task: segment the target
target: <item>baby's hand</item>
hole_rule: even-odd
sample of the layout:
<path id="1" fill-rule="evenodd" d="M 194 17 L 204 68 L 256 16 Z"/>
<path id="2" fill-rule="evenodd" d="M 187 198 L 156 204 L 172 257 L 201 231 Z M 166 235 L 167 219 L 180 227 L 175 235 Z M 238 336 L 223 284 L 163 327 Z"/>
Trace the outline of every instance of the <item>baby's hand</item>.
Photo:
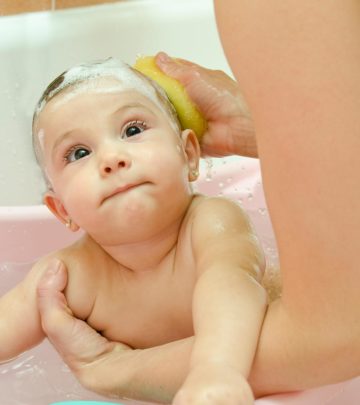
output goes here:
<path id="1" fill-rule="evenodd" d="M 173 401 L 173 405 L 249 405 L 254 404 L 254 399 L 251 388 L 243 375 L 236 370 L 227 366 L 206 364 L 193 368 L 190 372 L 183 385 L 176 395 Z"/>

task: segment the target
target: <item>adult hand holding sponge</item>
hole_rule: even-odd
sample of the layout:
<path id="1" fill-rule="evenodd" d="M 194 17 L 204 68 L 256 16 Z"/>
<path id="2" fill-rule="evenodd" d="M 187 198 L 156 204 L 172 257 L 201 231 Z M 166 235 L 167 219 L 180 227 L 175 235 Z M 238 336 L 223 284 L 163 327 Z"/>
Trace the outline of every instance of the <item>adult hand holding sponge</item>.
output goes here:
<path id="1" fill-rule="evenodd" d="M 223 157 L 233 155 L 238 155 L 250 157 L 258 157 L 254 123 L 238 83 L 223 71 L 205 68 L 195 63 L 179 58 L 172 58 L 162 51 L 155 56 L 139 57 L 134 68 L 156 81 L 165 91 L 177 111 L 180 123 L 184 129 L 188 128 L 193 129 L 200 141 L 202 156 Z"/>
<path id="2" fill-rule="evenodd" d="M 207 122 L 194 103 L 190 99 L 182 84 L 177 80 L 168 76 L 158 68 L 155 61 L 155 57 L 151 56 L 141 56 L 136 61 L 133 67 L 137 70 L 157 83 L 164 90 L 177 113 L 181 125 L 183 129 L 192 129 L 198 138 L 200 140 L 207 127 Z"/>

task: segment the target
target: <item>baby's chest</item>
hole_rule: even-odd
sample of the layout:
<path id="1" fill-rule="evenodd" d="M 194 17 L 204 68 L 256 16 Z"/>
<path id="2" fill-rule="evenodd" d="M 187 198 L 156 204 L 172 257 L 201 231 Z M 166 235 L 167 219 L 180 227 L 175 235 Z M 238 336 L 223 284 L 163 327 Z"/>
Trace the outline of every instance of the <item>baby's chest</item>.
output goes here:
<path id="1" fill-rule="evenodd" d="M 192 297 L 195 280 L 189 269 L 177 269 L 176 273 L 168 271 L 142 275 L 142 277 L 126 277 L 121 273 L 103 280 L 99 284 L 96 301 L 91 314 L 88 319 L 88 323 L 111 340 L 123 342 L 135 348 L 144 348 L 162 344 L 187 337 L 193 335 L 192 312 Z"/>

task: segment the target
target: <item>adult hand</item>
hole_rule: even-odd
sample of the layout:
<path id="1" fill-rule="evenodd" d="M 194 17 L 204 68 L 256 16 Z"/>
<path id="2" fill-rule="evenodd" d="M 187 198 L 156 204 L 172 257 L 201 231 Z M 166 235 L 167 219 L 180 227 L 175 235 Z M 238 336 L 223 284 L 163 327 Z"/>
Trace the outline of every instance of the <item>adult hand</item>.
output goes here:
<path id="1" fill-rule="evenodd" d="M 44 331 L 65 362 L 83 385 L 90 389 L 101 393 L 114 395 L 115 391 L 108 377 L 114 371 L 110 364 L 121 356 L 133 352 L 129 347 L 123 344 L 109 341 L 93 329 L 85 322 L 74 317 L 71 310 L 68 306 L 63 292 L 67 283 L 67 272 L 63 263 L 56 260 L 49 264 L 49 269 L 41 279 L 38 285 L 37 291 L 38 307 L 41 315 L 42 325 Z M 126 382 L 126 376 L 121 376 L 122 369 L 116 366 L 117 384 L 123 377 Z M 121 384 L 115 389 L 121 394 Z"/>
<path id="2" fill-rule="evenodd" d="M 190 97 L 208 122 L 208 128 L 201 141 L 201 147 L 203 155 L 219 157 L 237 154 L 250 157 L 257 157 L 257 148 L 253 123 L 238 84 L 222 71 L 206 69 L 194 63 L 181 59 L 173 59 L 163 52 L 159 52 L 155 58 L 156 64 L 165 74 L 176 79 L 181 82 Z"/>

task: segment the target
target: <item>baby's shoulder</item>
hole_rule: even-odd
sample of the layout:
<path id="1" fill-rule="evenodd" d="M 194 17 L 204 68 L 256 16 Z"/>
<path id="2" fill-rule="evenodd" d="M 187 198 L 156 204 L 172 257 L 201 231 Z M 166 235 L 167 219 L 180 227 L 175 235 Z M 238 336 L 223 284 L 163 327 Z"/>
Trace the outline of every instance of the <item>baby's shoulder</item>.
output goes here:
<path id="1" fill-rule="evenodd" d="M 242 207 L 236 202 L 224 197 L 217 197 L 200 195 L 196 195 L 193 200 L 189 211 L 192 221 L 190 222 L 201 225 L 204 221 L 208 226 L 212 226 L 220 221 L 225 224 L 228 223 L 233 223 L 233 221 L 239 222 L 246 226 L 249 222 L 249 217 Z"/>
<path id="2" fill-rule="evenodd" d="M 80 271 L 81 274 L 84 265 L 89 266 L 89 271 L 93 266 L 90 265 L 94 259 L 97 255 L 97 248 L 95 243 L 93 243 L 93 246 L 89 246 L 89 239 L 86 237 L 81 237 L 80 239 L 72 244 L 52 252 L 41 258 L 37 261 L 36 266 L 39 268 L 47 267 L 50 262 L 54 260 L 59 260 L 63 262 L 67 268 L 69 279 L 76 272 Z"/>
<path id="3" fill-rule="evenodd" d="M 208 197 L 199 195 L 195 197 L 190 210 L 188 223 L 191 230 L 191 239 L 194 245 L 205 245 L 210 242 L 217 243 L 223 243 L 230 240 L 239 241 L 242 237 L 254 236 L 254 229 L 248 215 L 238 203 L 229 199 L 221 197 Z"/>

